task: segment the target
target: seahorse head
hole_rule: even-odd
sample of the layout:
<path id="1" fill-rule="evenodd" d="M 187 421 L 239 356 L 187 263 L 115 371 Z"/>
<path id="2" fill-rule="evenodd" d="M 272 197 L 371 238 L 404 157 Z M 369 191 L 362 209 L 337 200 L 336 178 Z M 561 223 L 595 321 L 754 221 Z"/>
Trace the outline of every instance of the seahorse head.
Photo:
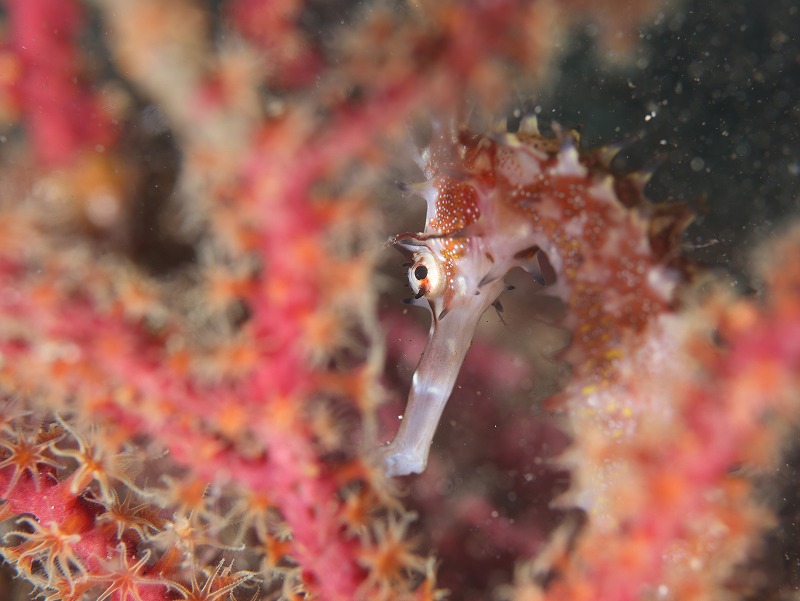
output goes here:
<path id="1" fill-rule="evenodd" d="M 519 254 L 513 232 L 518 216 L 503 213 L 503 204 L 495 202 L 496 189 L 494 171 L 495 144 L 486 136 L 465 141 L 453 139 L 440 132 L 432 145 L 423 153 L 422 168 L 428 180 L 406 188 L 427 200 L 427 212 L 424 232 L 399 234 L 388 241 L 408 257 L 408 280 L 413 293 L 412 303 L 429 307 L 433 316 L 427 345 L 413 378 L 407 409 L 397 436 L 383 454 L 389 475 L 417 474 L 424 469 L 430 444 L 440 416 L 450 394 L 481 315 L 494 303 L 505 287 L 503 276 L 514 266 L 529 263 L 534 253 Z"/>
<path id="2" fill-rule="evenodd" d="M 487 136 L 475 136 L 468 140 L 454 139 L 455 135 L 436 129 L 433 142 L 420 156 L 421 167 L 428 179 L 424 182 L 402 187 L 426 199 L 427 209 L 424 232 L 418 233 L 402 233 L 388 241 L 409 258 L 408 279 L 416 300 L 426 300 L 432 311 L 435 325 L 457 307 L 476 304 L 466 302 L 465 297 L 480 296 L 487 285 L 501 278 L 515 263 L 520 263 L 516 247 L 509 253 L 515 243 L 503 244 L 507 232 L 512 229 L 506 221 L 518 220 L 518 216 L 502 214 L 502 203 L 495 202 L 496 186 L 495 166 L 498 146 Z"/>

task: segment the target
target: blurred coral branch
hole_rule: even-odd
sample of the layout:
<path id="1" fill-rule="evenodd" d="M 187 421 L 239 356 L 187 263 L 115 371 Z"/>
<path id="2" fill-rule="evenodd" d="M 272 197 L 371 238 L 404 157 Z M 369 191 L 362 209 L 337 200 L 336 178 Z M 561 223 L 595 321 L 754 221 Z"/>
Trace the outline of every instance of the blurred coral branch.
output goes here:
<path id="1" fill-rule="evenodd" d="M 73 160 L 84 151 L 93 150 L 97 144 L 106 145 L 113 140 L 114 128 L 101 100 L 86 80 L 77 44 L 82 31 L 86 25 L 84 12 L 80 3 L 73 0 L 36 0 L 32 2 L 7 2 L 8 26 L 6 51 L 3 56 L 6 76 L 2 82 L 9 99 L 3 108 L 24 121 L 35 153 L 44 166 L 62 165 Z"/>

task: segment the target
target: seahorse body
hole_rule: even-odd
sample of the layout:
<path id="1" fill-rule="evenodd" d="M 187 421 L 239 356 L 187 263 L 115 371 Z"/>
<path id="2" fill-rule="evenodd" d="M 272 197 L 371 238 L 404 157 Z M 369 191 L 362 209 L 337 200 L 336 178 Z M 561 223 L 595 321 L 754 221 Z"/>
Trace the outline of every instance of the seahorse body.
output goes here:
<path id="1" fill-rule="evenodd" d="M 406 412 L 396 438 L 382 451 L 388 475 L 419 473 L 424 470 L 433 436 L 482 313 L 494 303 L 505 287 L 503 278 L 512 268 L 523 267 L 541 281 L 556 279 L 549 289 L 566 301 L 573 341 L 565 357 L 575 368 L 572 387 L 601 387 L 615 380 L 615 361 L 624 338 L 640 331 L 653 316 L 670 309 L 679 277 L 679 236 L 689 217 L 681 205 L 652 205 L 640 194 L 645 182 L 639 175 L 617 177 L 607 168 L 613 154 L 608 148 L 581 154 L 575 132 L 558 133 L 554 139 L 541 136 L 534 118 L 523 119 L 519 131 L 478 135 L 462 130 L 434 128 L 432 143 L 423 153 L 424 182 L 410 187 L 428 202 L 424 232 L 399 234 L 388 241 L 410 258 L 409 279 L 417 301 L 430 307 L 433 317 L 428 342 L 413 378 Z"/>

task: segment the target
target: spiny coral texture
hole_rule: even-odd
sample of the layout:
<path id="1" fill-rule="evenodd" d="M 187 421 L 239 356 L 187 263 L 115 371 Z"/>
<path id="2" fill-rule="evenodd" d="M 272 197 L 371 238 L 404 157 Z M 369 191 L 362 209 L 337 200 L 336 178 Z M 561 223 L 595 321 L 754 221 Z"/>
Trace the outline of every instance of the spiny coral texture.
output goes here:
<path id="1" fill-rule="evenodd" d="M 435 561 L 419 553 L 410 515 L 372 460 L 382 365 L 381 336 L 375 315 L 376 206 L 367 202 L 377 171 L 404 131 L 403 124 L 424 109 L 457 114 L 465 97 L 495 110 L 511 89 L 536 86 L 563 26 L 598 11 L 582 2 L 420 2 L 398 9 L 379 4 L 318 35 L 310 27 L 318 3 L 242 0 L 222 4 L 223 21 L 193 0 L 4 0 L 0 112 L 20 127 L 3 133 L 0 245 L 0 489 L 4 560 L 46 598 L 131 600 L 248 598 L 439 599 Z M 774 300 L 767 308 L 721 301 L 703 309 L 711 323 L 724 323 L 730 342 L 720 349 L 705 343 L 691 313 L 671 339 L 692 377 L 665 381 L 656 401 L 672 429 L 671 456 L 632 451 L 648 442 L 644 423 L 613 444 L 614 430 L 595 428 L 590 404 L 565 404 L 575 428 L 573 500 L 591 511 L 585 534 L 565 556 L 554 542 L 538 562 L 548 574 L 523 569 L 513 594 L 521 597 L 546 580 L 553 565 L 562 576 L 550 590 L 585 593 L 630 581 L 632 596 L 679 583 L 696 566 L 716 558 L 699 583 L 718 587 L 739 546 L 718 554 L 715 542 L 743 541 L 761 519 L 726 469 L 774 443 L 775 420 L 747 420 L 779 404 L 797 358 L 778 335 L 798 323 L 792 286 L 772 271 Z M 451 516 L 427 493 L 414 498 L 446 527 L 431 531 L 456 597 L 503 582 L 483 569 L 502 570 L 542 548 L 552 527 L 553 510 L 494 520 L 501 503 L 481 497 L 478 485 L 472 499 Z M 495 457 L 532 500 L 533 480 L 548 481 L 540 460 L 564 445 L 564 438 L 486 402 L 476 416 L 496 415 L 506 437 Z M 479 528 L 493 519 L 488 546 L 507 549 L 504 567 L 457 543 L 461 525 Z M 643 17 L 651 2 L 603 2 L 603 19 Z M 180 153 L 180 168 L 162 171 L 148 158 L 158 143 Z M 597 473 L 617 451 L 632 478 L 612 482 Z M 673 475 L 652 507 L 644 495 L 661 472 Z M 470 588 L 460 588 L 452 573 L 469 551 Z M 112 61 L 95 61 L 82 49 L 107 44 Z M 720 527 L 705 530 L 698 515 L 712 515 Z M 620 374 L 637 354 L 618 357 Z M 621 519 L 627 499 L 631 499 L 630 524 Z M 553 441 L 549 451 L 539 449 L 533 439 Z M 656 344 L 659 324 L 644 327 Z M 734 428 L 736 446 L 722 435 Z"/>
<path id="2" fill-rule="evenodd" d="M 800 330 L 800 230 L 796 227 L 777 242 L 765 247 L 759 276 L 766 285 L 762 302 L 734 301 L 717 289 L 691 301 L 682 314 L 666 316 L 651 323 L 642 335 L 638 349 L 627 352 L 611 395 L 600 401 L 593 389 L 568 400 L 575 438 L 566 458 L 573 469 L 573 484 L 563 502 L 586 507 L 589 522 L 568 551 L 564 539 L 553 544 L 551 562 L 532 563 L 519 571 L 517 587 L 509 597 L 516 600 L 596 598 L 634 599 L 646 596 L 680 599 L 709 599 L 741 592 L 723 585 L 732 579 L 733 569 L 757 543 L 751 535 L 772 522 L 770 516 L 751 496 L 753 470 L 769 469 L 779 457 L 782 436 L 797 417 L 800 353 L 797 335 Z M 626 416 L 616 429 L 598 428 L 597 415 L 621 412 Z M 538 583 L 555 567 L 559 573 L 544 593 Z"/>

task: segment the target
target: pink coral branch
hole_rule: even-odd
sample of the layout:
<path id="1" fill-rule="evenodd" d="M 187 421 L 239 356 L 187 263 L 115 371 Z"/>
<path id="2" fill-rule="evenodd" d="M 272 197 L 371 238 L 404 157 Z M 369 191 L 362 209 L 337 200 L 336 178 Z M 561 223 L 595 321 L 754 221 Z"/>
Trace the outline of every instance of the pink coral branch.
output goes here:
<path id="1" fill-rule="evenodd" d="M 80 3 L 75 0 L 5 0 L 9 26 L 9 47 L 19 60 L 19 75 L 12 92 L 27 124 L 34 150 L 46 166 L 67 164 L 78 152 L 111 143 L 114 129 L 94 92 L 80 82 L 79 55 L 76 47 L 79 36 L 84 26 L 84 16 Z"/>
<path id="2" fill-rule="evenodd" d="M 277 352 L 263 359 L 259 367 L 239 387 L 242 393 L 237 400 L 252 412 L 252 427 L 265 447 L 264 456 L 247 460 L 198 425 L 208 422 L 209 400 L 217 397 L 214 390 L 184 380 L 162 369 L 163 351 L 157 340 L 144 335 L 139 329 L 100 314 L 89 304 L 80 300 L 65 300 L 42 314 L 33 306 L 6 297 L 2 313 L 38 323 L 42 333 L 51 341 L 80 348 L 80 365 L 72 365 L 72 371 L 86 379 L 91 371 L 96 377 L 132 387 L 141 403 L 126 405 L 107 403 L 95 407 L 95 413 L 132 436 L 146 434 L 162 442 L 177 463 L 190 466 L 199 477 L 209 481 L 219 480 L 223 474 L 256 493 L 268 493 L 293 530 L 292 554 L 308 571 L 308 578 L 331 599 L 352 599 L 363 578 L 363 570 L 355 562 L 356 541 L 344 539 L 337 498 L 338 484 L 328 468 L 320 463 L 309 432 L 302 424 L 300 404 L 312 375 L 300 377 L 302 366 L 294 352 Z M 16 370 L 33 359 L 31 347 L 6 343 L 1 347 L 10 369 Z M 270 416 L 285 410 L 291 423 L 273 423 Z M 296 340 L 297 332 L 287 331 L 279 349 Z M 74 393 L 81 393 L 81 380 L 72 384 Z M 286 317 L 275 316 L 273 307 L 273 315 L 279 324 L 287 323 Z M 159 411 L 150 411 L 152 400 L 160 405 Z"/>
<path id="3" fill-rule="evenodd" d="M 750 482 L 734 471 L 741 465 L 768 465 L 777 453 L 786 420 L 797 415 L 800 362 L 800 323 L 796 309 L 779 314 L 744 300 L 728 305 L 712 302 L 688 315 L 660 342 L 684 359 L 683 379 L 679 385 L 670 374 L 652 376 L 662 392 L 664 406 L 649 408 L 658 414 L 641 419 L 638 432 L 602 442 L 588 434 L 586 421 L 578 419 L 576 444 L 570 456 L 580 456 L 578 484 L 571 494 L 581 499 L 582 476 L 589 481 L 607 465 L 627 465 L 618 472 L 625 475 L 604 492 L 595 490 L 590 494 L 606 496 L 591 503 L 592 518 L 562 579 L 549 590 L 546 599 L 571 599 L 583 594 L 622 601 L 638 600 L 645 591 L 662 588 L 676 598 L 711 593 L 728 578 L 733 564 L 745 554 L 750 536 L 769 523 L 764 512 L 749 498 Z M 626 402 L 641 403 L 649 397 L 640 368 L 623 370 L 622 389 L 629 391 Z M 717 324 L 720 348 L 709 340 L 708 324 Z M 785 306 L 800 307 L 796 292 L 782 296 Z M 665 340 L 675 336 L 680 340 L 677 348 Z"/>

